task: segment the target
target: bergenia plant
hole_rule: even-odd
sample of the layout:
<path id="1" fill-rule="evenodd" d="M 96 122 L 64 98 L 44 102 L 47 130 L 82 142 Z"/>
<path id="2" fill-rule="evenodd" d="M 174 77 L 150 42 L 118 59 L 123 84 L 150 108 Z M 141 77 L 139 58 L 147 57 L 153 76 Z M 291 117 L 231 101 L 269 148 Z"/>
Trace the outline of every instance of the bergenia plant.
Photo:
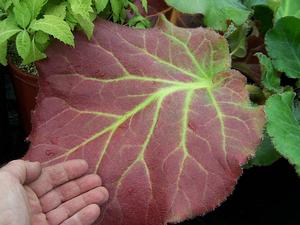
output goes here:
<path id="1" fill-rule="evenodd" d="M 33 117 L 33 130 L 29 140 L 33 143 L 25 158 L 40 161 L 47 165 L 74 158 L 82 158 L 88 161 L 91 172 L 99 174 L 110 193 L 109 202 L 102 208 L 102 217 L 94 224 L 101 225 L 161 225 L 178 222 L 204 214 L 220 205 L 232 191 L 244 167 L 269 165 L 282 156 L 288 159 L 300 174 L 300 103 L 297 97 L 300 74 L 300 2 L 292 0 L 166 0 L 167 5 L 155 11 L 167 12 L 168 19 L 162 15 L 153 28 L 146 30 L 134 29 L 100 19 L 96 20 L 93 38 L 89 42 L 81 31 L 75 35 L 76 45 L 75 49 L 56 41 L 47 51 L 49 58 L 37 64 L 40 74 L 40 90 L 37 107 Z M 203 26 L 192 29 L 196 24 Z"/>

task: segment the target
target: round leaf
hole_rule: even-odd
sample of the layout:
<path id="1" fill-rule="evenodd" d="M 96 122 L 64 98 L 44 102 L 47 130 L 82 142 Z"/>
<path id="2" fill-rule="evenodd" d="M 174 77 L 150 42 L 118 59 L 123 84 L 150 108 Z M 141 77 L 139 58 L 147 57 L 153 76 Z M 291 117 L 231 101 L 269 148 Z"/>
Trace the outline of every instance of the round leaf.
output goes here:
<path id="1" fill-rule="evenodd" d="M 38 64 L 40 79 L 40 91 L 31 138 L 32 144 L 26 159 L 43 161 L 45 165 L 74 158 L 83 158 L 88 161 L 91 171 L 99 174 L 110 193 L 110 201 L 102 208 L 102 217 L 94 224 L 109 225 L 162 225 L 171 222 L 178 222 L 207 212 L 218 206 L 232 191 L 242 170 L 241 166 L 253 155 L 262 135 L 262 128 L 264 124 L 264 115 L 262 107 L 255 107 L 251 105 L 245 86 L 246 78 L 236 71 L 230 70 L 230 58 L 228 45 L 224 37 L 208 29 L 188 29 L 178 28 L 162 18 L 157 27 L 147 30 L 136 30 L 101 20 L 95 22 L 95 35 L 90 43 L 81 32 L 76 38 L 76 48 L 71 48 L 59 43 L 52 45 L 47 52 L 50 59 Z"/>
<path id="2" fill-rule="evenodd" d="M 283 17 L 276 23 L 274 28 L 268 32 L 266 36 L 266 40 L 265 40 L 268 53 L 273 60 L 273 63 L 277 70 L 281 71 L 286 73 L 286 75 L 292 78 L 300 78 L 300 41 L 299 43 L 300 37 L 300 19 L 293 17 Z"/>

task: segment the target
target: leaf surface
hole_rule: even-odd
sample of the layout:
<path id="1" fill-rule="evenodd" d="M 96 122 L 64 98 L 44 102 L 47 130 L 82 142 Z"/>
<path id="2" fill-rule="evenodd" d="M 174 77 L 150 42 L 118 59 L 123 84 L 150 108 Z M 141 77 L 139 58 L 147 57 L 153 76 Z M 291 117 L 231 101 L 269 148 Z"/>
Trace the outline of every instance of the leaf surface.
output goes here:
<path id="1" fill-rule="evenodd" d="M 295 165 L 298 174 L 300 174 L 300 144 L 299 146 L 300 138 L 300 125 L 295 115 L 294 100 L 295 94 L 292 92 L 286 92 L 286 93 L 275 95 L 268 99 L 266 106 L 266 113 L 268 121 L 267 130 L 278 152 L 283 156 L 288 159 L 291 164 Z"/>
<path id="2" fill-rule="evenodd" d="M 292 16 L 299 18 L 300 18 L 300 1 L 290 0 L 281 0 L 280 6 L 277 11 L 275 17 L 275 19 L 276 21 L 283 17 Z"/>
<path id="3" fill-rule="evenodd" d="M 74 46 L 74 38 L 69 26 L 68 25 L 62 18 L 52 15 L 45 15 L 44 18 L 37 20 L 31 24 L 30 28 L 36 31 L 42 31 L 53 36 L 66 44 L 73 46 Z"/>
<path id="4" fill-rule="evenodd" d="M 25 59 L 28 55 L 30 51 L 31 41 L 29 34 L 27 31 L 23 31 L 19 33 L 16 38 L 16 46 L 18 53 L 22 58 L 23 59 Z"/>
<path id="5" fill-rule="evenodd" d="M 207 25 L 217 30 L 225 31 L 227 27 L 227 20 L 231 20 L 238 25 L 242 25 L 247 19 L 250 13 L 246 6 L 243 5 L 240 0 L 166 0 L 166 3 L 172 6 L 181 12 L 186 13 L 194 14 L 196 13 L 200 13 L 204 14 L 205 18 L 204 19 Z"/>
<path id="6" fill-rule="evenodd" d="M 283 17 L 276 23 L 274 28 L 267 33 L 265 41 L 268 53 L 273 60 L 273 63 L 276 69 L 282 72 L 285 72 L 288 77 L 295 78 L 300 78 L 300 47 L 299 43 L 300 37 L 300 19 L 293 17 Z"/>
<path id="7" fill-rule="evenodd" d="M 262 107 L 252 107 L 245 86 L 246 78 L 236 71 L 230 69 L 230 56 L 227 42 L 223 37 L 213 31 L 202 28 L 194 29 L 185 29 L 174 26 L 162 18 L 155 28 L 148 30 L 136 30 L 101 20 L 97 20 L 93 39 L 89 43 L 82 33 L 76 35 L 76 49 L 57 43 L 48 49 L 48 60 L 38 63 L 41 89 L 38 100 L 38 107 L 34 116 L 34 127 L 30 139 L 33 145 L 25 158 L 40 161 L 50 164 L 65 160 L 76 158 L 86 159 L 89 163 L 91 171 L 99 174 L 110 193 L 110 201 L 102 208 L 102 217 L 94 224 L 109 225 L 162 225 L 171 222 L 177 222 L 203 214 L 215 208 L 231 193 L 241 172 L 240 165 L 246 163 L 248 157 L 253 156 L 262 135 L 262 128 L 264 124 L 264 113 Z"/>
<path id="8" fill-rule="evenodd" d="M 278 92 L 281 90 L 280 83 L 280 78 L 272 63 L 272 60 L 262 53 L 257 53 L 256 55 L 258 58 L 260 62 L 262 75 L 262 83 L 269 91 Z"/>

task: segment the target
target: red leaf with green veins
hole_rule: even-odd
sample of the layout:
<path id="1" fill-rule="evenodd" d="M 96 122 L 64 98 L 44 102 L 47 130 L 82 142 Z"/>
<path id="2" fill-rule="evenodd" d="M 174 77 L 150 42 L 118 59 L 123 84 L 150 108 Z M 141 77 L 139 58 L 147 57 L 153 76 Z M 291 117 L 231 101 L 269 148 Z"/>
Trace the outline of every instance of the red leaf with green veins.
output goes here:
<path id="1" fill-rule="evenodd" d="M 241 173 L 240 165 L 244 164 L 255 152 L 255 148 L 259 144 L 264 123 L 264 115 L 262 107 L 253 107 L 249 101 L 245 86 L 246 79 L 238 72 L 230 69 L 230 57 L 227 43 L 223 37 L 208 29 L 185 29 L 176 27 L 162 18 L 157 27 L 149 30 L 136 30 L 101 20 L 96 21 L 94 39 L 90 43 L 82 33 L 76 35 L 76 48 L 74 49 L 57 42 L 48 51 L 49 58 L 38 65 L 41 85 L 37 108 L 33 120 L 34 127 L 30 139 L 33 145 L 25 158 L 42 161 L 45 165 L 76 158 L 87 159 L 91 171 L 99 174 L 110 193 L 110 201 L 102 208 L 102 217 L 94 224 L 109 225 L 162 225 L 168 222 L 177 222 L 203 214 L 215 208 L 231 193 Z"/>

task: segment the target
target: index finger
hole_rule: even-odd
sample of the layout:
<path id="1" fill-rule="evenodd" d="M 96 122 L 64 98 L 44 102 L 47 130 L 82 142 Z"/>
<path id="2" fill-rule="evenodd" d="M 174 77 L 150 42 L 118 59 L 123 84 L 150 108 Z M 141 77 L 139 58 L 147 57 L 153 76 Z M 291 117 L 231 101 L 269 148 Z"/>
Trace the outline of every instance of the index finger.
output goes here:
<path id="1" fill-rule="evenodd" d="M 58 164 L 43 168 L 40 177 L 36 180 L 30 184 L 28 186 L 33 189 L 37 196 L 39 197 L 45 194 L 56 187 L 61 185 L 69 181 L 77 178 L 82 176 L 86 174 L 88 170 L 88 165 L 86 161 L 78 159 L 79 160 L 72 160 L 63 162 Z"/>

